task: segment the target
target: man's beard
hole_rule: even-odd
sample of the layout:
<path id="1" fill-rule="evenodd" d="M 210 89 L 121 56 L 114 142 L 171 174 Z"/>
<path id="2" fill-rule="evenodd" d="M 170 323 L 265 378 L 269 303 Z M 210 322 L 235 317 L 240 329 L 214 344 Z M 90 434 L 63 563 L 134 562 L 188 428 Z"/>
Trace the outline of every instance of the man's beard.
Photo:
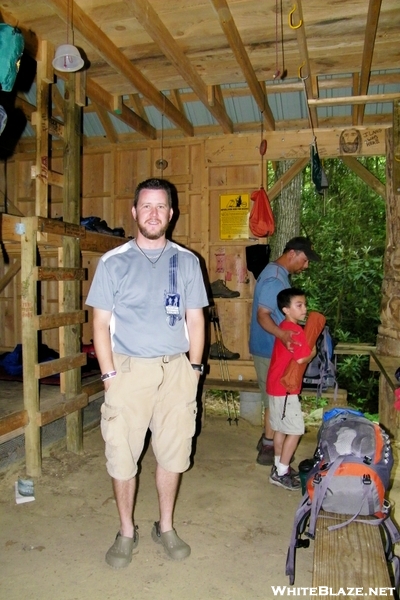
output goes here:
<path id="1" fill-rule="evenodd" d="M 143 225 L 141 225 L 138 221 L 137 225 L 140 232 L 145 238 L 151 240 L 155 240 L 159 239 L 164 236 L 169 227 L 169 223 L 168 223 L 163 227 L 162 227 L 156 232 L 151 232 Z"/>

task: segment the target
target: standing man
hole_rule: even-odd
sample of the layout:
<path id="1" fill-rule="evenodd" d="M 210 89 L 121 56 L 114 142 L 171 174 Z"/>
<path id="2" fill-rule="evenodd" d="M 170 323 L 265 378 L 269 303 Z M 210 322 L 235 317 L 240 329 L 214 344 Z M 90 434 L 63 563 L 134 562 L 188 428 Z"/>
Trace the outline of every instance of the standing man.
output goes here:
<path id="1" fill-rule="evenodd" d="M 173 513 L 181 475 L 189 466 L 197 409 L 196 399 L 198 382 L 203 370 L 202 360 L 205 335 L 204 307 L 209 305 L 198 258 L 193 253 L 166 239 L 166 232 L 173 214 L 170 184 L 165 180 L 149 179 L 139 184 L 135 192 L 132 214 L 138 228 L 137 238 L 108 252 L 100 259 L 87 299 L 87 305 L 94 307 L 93 317 L 94 343 L 105 389 L 105 400 L 101 408 L 101 430 L 104 439 L 108 473 L 111 477 L 120 521 L 120 528 L 113 544 L 106 554 L 106 562 L 113 568 L 124 568 L 131 562 L 133 550 L 137 547 L 139 539 L 138 529 L 134 521 L 137 463 L 143 449 L 146 433 L 150 427 L 152 435 L 152 446 L 156 460 L 156 485 L 159 503 L 159 520 L 155 522 L 151 533 L 153 541 L 162 544 L 169 558 L 180 560 L 190 555 L 190 546 L 179 538 L 173 526 Z"/>
<path id="2" fill-rule="evenodd" d="M 277 295 L 281 290 L 291 287 L 289 275 L 299 273 L 308 268 L 309 261 L 320 261 L 320 257 L 313 249 L 311 241 L 304 237 L 294 237 L 287 243 L 281 256 L 266 266 L 259 276 L 256 283 L 253 302 L 250 329 L 249 349 L 252 354 L 262 401 L 264 406 L 264 431 L 257 445 L 258 454 L 257 463 L 265 466 L 274 465 L 274 449 L 273 442 L 274 432 L 270 424 L 270 417 L 268 399 L 266 391 L 266 379 L 275 338 L 279 338 L 290 351 L 292 344 L 296 343 L 295 336 L 292 332 L 283 330 L 278 327 L 284 317 L 277 305 Z"/>

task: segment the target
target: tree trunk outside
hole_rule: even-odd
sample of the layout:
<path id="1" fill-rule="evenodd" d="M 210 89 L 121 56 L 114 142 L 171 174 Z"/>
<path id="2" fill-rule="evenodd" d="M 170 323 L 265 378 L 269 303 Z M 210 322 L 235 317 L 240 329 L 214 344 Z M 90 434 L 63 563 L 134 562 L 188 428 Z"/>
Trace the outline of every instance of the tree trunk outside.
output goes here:
<path id="1" fill-rule="evenodd" d="M 281 255 L 288 240 L 295 236 L 299 235 L 300 229 L 301 200 L 302 182 L 302 171 L 285 187 L 281 191 L 280 195 L 275 199 L 272 206 L 275 220 L 275 233 L 271 242 L 271 259 L 273 260 L 277 258 Z M 285 160 L 277 163 L 276 174 L 276 181 L 296 162 L 292 160 Z"/>

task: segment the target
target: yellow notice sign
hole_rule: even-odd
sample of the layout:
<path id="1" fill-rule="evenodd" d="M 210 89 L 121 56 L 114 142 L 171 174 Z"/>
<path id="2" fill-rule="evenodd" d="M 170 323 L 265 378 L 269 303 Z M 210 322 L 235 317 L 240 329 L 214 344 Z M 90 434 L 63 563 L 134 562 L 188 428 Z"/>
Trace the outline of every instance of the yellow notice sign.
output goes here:
<path id="1" fill-rule="evenodd" d="M 248 224 L 249 218 L 249 213 L 250 199 L 248 194 L 242 194 L 240 195 L 234 194 L 228 195 L 220 195 L 220 239 L 224 240 L 233 239 L 249 239 L 249 228 Z"/>

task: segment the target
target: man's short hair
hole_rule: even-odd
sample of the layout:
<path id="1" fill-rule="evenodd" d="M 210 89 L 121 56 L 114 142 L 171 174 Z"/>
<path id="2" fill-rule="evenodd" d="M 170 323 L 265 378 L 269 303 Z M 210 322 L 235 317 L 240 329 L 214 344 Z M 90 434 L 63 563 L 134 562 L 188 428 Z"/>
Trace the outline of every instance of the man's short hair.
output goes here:
<path id="1" fill-rule="evenodd" d="M 166 192 L 168 203 L 169 208 L 172 208 L 172 203 L 171 184 L 167 180 L 163 179 L 154 178 L 150 178 L 140 183 L 139 183 L 135 191 L 133 205 L 136 208 L 138 201 L 140 192 L 145 189 L 158 190 L 162 190 Z"/>
<path id="2" fill-rule="evenodd" d="M 277 296 L 277 304 L 279 309 L 283 314 L 283 308 L 290 308 L 291 302 L 294 297 L 303 296 L 305 297 L 305 291 L 299 288 L 291 287 L 280 291 Z"/>

